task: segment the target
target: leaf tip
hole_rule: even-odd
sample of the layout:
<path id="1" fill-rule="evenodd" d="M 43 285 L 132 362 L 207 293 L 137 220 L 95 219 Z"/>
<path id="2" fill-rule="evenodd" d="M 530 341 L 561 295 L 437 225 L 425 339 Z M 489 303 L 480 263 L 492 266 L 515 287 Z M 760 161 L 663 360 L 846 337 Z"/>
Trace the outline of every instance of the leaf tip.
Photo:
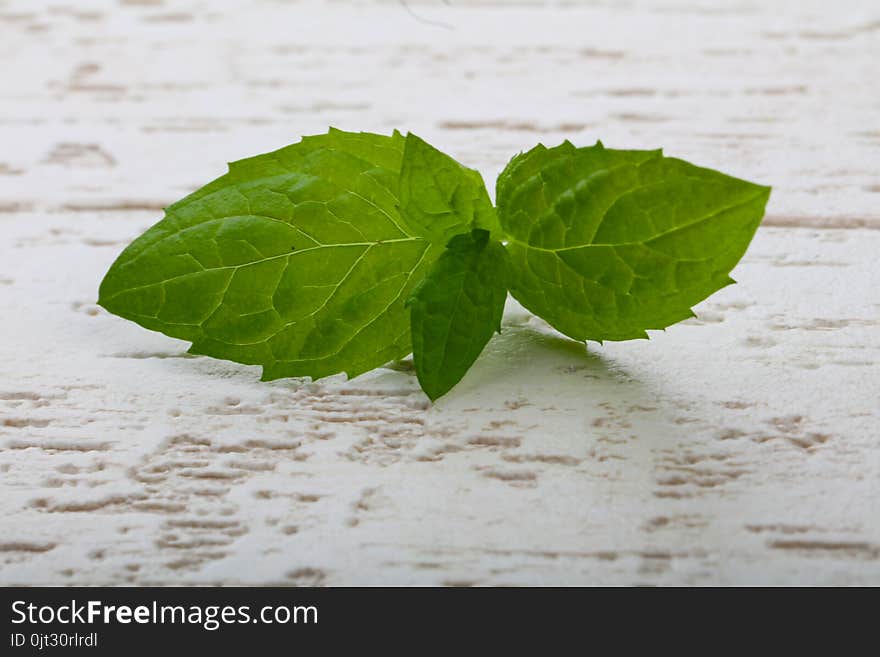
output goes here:
<path id="1" fill-rule="evenodd" d="M 423 381 L 420 377 L 419 383 L 424 393 L 428 397 L 432 404 L 449 392 L 454 386 L 446 386 L 440 383 L 439 387 L 431 384 L 426 381 Z"/>

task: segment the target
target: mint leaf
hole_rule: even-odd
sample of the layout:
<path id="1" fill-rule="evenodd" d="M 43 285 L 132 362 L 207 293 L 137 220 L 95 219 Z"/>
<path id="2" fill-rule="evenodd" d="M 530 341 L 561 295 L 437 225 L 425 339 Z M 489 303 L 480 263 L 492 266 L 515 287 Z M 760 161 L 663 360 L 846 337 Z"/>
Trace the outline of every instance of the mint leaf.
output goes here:
<path id="1" fill-rule="evenodd" d="M 400 181 L 400 193 L 401 213 L 414 232 L 430 235 L 432 240 L 445 244 L 452 237 L 475 228 L 487 229 L 496 235 L 500 233 L 495 210 L 490 200 L 483 180 L 479 172 L 465 167 L 409 132 L 406 138 Z"/>
<path id="2" fill-rule="evenodd" d="M 489 231 L 477 229 L 451 238 L 446 250 L 436 261 L 426 277 L 413 292 L 408 302 L 411 310 L 411 325 L 414 363 L 421 387 L 433 402 L 458 383 L 477 358 L 495 331 L 500 331 L 500 324 L 507 293 L 507 256 L 501 244 L 491 240 Z"/>
<path id="3" fill-rule="evenodd" d="M 577 340 L 622 340 L 647 337 L 646 329 L 661 329 L 693 315 L 690 307 L 732 281 L 728 274 L 743 255 L 763 215 L 771 189 L 661 155 L 662 151 L 629 151 L 605 149 L 600 142 L 589 148 L 576 148 L 568 142 L 550 150 L 541 145 L 513 159 L 498 178 L 496 195 L 500 222 L 507 235 L 512 268 L 510 289 L 517 301 L 565 334 Z"/>
<path id="4" fill-rule="evenodd" d="M 229 172 L 166 209 L 165 217 L 130 244 L 116 260 L 101 283 L 98 302 L 109 311 L 154 330 L 192 342 L 190 352 L 262 366 L 264 380 L 297 375 L 318 378 L 341 372 L 352 377 L 413 352 L 419 382 L 432 400 L 444 395 L 464 376 L 500 324 L 508 288 L 522 304 L 574 339 L 621 340 L 639 337 L 692 315 L 690 306 L 732 281 L 728 275 L 747 247 L 763 215 L 770 189 L 650 151 L 576 148 L 568 142 L 550 150 L 541 145 L 512 159 L 497 180 L 497 213 L 480 176 L 414 135 L 351 133 L 330 129 L 327 134 L 307 137 L 286 148 L 229 164 Z"/>
<path id="5" fill-rule="evenodd" d="M 193 342 L 190 352 L 262 366 L 264 380 L 290 376 L 321 377 L 344 371 L 352 377 L 410 353 L 410 327 L 404 301 L 442 251 L 444 243 L 431 244 L 432 228 L 417 221 L 404 221 L 399 210 L 399 177 L 406 139 L 397 132 L 390 136 L 330 130 L 327 134 L 303 138 L 300 143 L 231 164 L 228 173 L 166 209 L 167 216 L 130 244 L 113 264 L 100 286 L 99 303 L 111 312 L 168 335 Z"/>

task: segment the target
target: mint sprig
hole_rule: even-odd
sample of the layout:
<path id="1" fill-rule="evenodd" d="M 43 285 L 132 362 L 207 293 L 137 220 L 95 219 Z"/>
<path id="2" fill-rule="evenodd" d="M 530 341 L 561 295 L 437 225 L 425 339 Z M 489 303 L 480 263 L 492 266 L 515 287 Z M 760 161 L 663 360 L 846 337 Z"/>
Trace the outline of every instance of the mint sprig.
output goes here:
<path id="1" fill-rule="evenodd" d="M 130 244 L 112 265 L 100 286 L 99 303 L 111 312 L 153 330 L 192 342 L 190 352 L 262 366 L 264 380 L 295 376 L 319 378 L 344 371 L 350 378 L 412 353 L 419 381 L 431 400 L 446 394 L 465 374 L 499 326 L 508 290 L 527 308 L 575 340 L 622 340 L 647 337 L 646 330 L 660 329 L 692 315 L 691 306 L 732 281 L 728 274 L 744 253 L 762 217 L 770 189 L 650 151 L 619 151 L 601 145 L 579 149 L 567 142 L 551 150 L 541 145 L 512 159 L 498 179 L 495 209 L 479 173 L 462 165 L 414 135 L 351 133 L 332 129 L 279 150 L 229 164 L 229 172 L 166 209 L 165 217 Z"/>

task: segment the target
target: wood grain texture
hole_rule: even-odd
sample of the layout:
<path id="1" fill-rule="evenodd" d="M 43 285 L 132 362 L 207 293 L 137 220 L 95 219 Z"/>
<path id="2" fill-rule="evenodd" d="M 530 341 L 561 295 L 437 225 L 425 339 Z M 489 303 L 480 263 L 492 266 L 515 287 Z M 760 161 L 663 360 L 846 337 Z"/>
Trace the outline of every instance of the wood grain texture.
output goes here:
<path id="1" fill-rule="evenodd" d="M 110 0 L 103 2 L 0 2 L 0 49 L 5 65 L 0 92 L 0 402 L 0 584 L 728 584 L 761 583 L 880 584 L 880 294 L 878 290 L 880 93 L 872 81 L 880 53 L 880 12 L 874 2 L 533 2 L 338 2 Z M 698 317 L 642 341 L 584 347 L 564 340 L 510 300 L 502 331 L 454 393 L 430 406 L 406 361 L 355 380 L 258 382 L 258 369 L 184 354 L 186 345 L 110 316 L 93 304 L 101 276 L 126 243 L 161 216 L 161 208 L 224 171 L 226 161 L 278 147 L 330 126 L 370 130 L 410 129 L 493 180 L 510 156 L 541 141 L 632 147 L 663 146 L 668 153 L 775 186 L 768 218 L 734 276 L 739 282 L 697 307 Z"/>

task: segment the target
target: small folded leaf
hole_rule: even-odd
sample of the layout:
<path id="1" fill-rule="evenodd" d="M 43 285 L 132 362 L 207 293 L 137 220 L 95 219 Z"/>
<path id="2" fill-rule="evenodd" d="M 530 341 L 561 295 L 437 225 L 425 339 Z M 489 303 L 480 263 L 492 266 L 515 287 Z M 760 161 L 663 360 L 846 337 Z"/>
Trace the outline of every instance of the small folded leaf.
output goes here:
<path id="1" fill-rule="evenodd" d="M 486 229 L 497 236 L 500 232 L 494 207 L 490 200 L 483 180 L 479 172 L 465 167 L 410 132 L 406 137 L 400 180 L 400 197 L 401 213 L 414 232 L 428 235 L 433 240 L 445 244 L 454 236 L 475 228 Z"/>
<path id="2" fill-rule="evenodd" d="M 606 149 L 601 144 L 579 149 L 567 142 L 550 150 L 541 145 L 512 159 L 497 180 L 498 219 L 507 236 L 511 265 L 510 293 L 523 305 L 563 333 L 577 340 L 622 340 L 647 337 L 646 329 L 661 329 L 693 315 L 690 307 L 733 281 L 728 274 L 743 255 L 763 215 L 771 189 L 662 155 L 661 151 L 627 151 Z"/>
<path id="3" fill-rule="evenodd" d="M 489 231 L 476 229 L 472 233 L 455 236 L 409 299 L 414 363 L 421 387 L 432 400 L 436 400 L 458 383 L 477 358 L 495 331 L 499 331 L 507 290 L 508 265 L 506 252 L 501 244 L 491 240 Z"/>
<path id="4" fill-rule="evenodd" d="M 354 376 L 411 353 L 409 319 L 404 304 L 410 293 L 443 250 L 444 242 L 432 243 L 430 226 L 403 220 L 399 210 L 399 179 L 405 140 L 401 134 L 349 133 L 331 129 L 327 134 L 308 137 L 289 147 L 230 164 L 228 173 L 168 208 L 165 217 L 125 249 L 102 281 L 98 302 L 111 312 L 168 335 L 193 342 L 190 352 L 262 366 L 264 380 L 293 376 L 321 377 L 341 372 Z"/>

